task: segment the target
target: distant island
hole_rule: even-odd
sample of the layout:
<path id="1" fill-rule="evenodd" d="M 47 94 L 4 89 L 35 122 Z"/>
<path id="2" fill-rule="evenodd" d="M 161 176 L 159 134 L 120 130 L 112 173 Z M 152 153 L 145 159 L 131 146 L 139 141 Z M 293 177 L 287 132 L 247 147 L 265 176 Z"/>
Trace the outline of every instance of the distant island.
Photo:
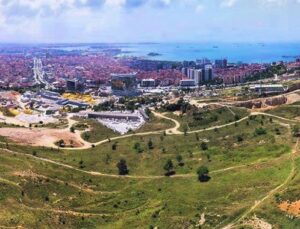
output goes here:
<path id="1" fill-rule="evenodd" d="M 159 54 L 161 53 L 151 52 L 146 55 L 151 56 L 161 56 L 161 54 Z"/>

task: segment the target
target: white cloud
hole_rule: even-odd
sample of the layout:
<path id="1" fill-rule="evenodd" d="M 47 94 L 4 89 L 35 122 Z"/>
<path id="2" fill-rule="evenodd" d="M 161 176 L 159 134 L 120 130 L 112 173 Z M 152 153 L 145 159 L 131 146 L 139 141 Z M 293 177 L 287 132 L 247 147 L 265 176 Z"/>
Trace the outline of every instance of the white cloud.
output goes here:
<path id="1" fill-rule="evenodd" d="M 276 39 L 278 34 L 284 34 L 288 37 L 300 40 L 300 36 L 297 13 L 300 9 L 300 0 L 0 0 L 0 41 L 62 41 L 120 41 L 158 40 L 173 39 L 177 40 L 192 39 L 209 39 L 216 37 L 220 39 L 242 39 L 239 34 L 244 34 L 244 38 L 257 36 Z M 136 10 L 123 10 L 132 8 Z M 222 6 L 222 11 L 217 7 Z M 226 29 L 222 30 L 226 23 Z M 287 28 L 293 28 L 290 32 Z M 259 27 L 257 24 L 264 25 Z M 282 27 L 286 29 L 281 31 Z"/>
<path id="2" fill-rule="evenodd" d="M 205 7 L 203 6 L 205 5 L 199 4 L 196 6 L 196 12 L 199 13 L 203 11 Z"/>
<path id="3" fill-rule="evenodd" d="M 115 7 L 121 7 L 125 5 L 126 4 L 126 0 L 105 0 L 105 5 Z"/>
<path id="4" fill-rule="evenodd" d="M 231 7 L 236 4 L 238 0 L 224 0 L 221 2 L 221 6 L 224 7 Z"/>

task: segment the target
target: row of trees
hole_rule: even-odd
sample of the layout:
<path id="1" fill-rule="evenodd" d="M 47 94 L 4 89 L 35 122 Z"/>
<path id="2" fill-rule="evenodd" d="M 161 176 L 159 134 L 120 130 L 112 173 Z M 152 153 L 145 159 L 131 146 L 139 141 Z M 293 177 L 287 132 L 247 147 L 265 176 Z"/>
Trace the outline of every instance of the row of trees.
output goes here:
<path id="1" fill-rule="evenodd" d="M 210 180 L 208 167 L 204 166 L 202 166 L 197 169 L 198 180 L 201 182 L 206 182 Z M 119 171 L 119 175 L 120 175 L 124 176 L 129 174 L 129 171 L 126 160 L 125 159 L 121 159 L 117 164 L 117 167 Z M 165 176 L 171 176 L 175 174 L 173 161 L 170 159 L 168 159 L 162 168 L 166 171 Z M 179 166 L 183 166 L 184 165 L 182 156 L 180 155 L 179 154 L 176 158 L 177 161 Z"/>

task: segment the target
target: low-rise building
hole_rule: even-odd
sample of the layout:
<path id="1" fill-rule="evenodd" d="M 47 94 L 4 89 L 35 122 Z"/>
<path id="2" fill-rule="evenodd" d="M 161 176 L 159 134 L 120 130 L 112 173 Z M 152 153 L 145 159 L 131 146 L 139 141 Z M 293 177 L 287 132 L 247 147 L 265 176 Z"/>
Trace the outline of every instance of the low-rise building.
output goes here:
<path id="1" fill-rule="evenodd" d="M 286 90 L 286 89 L 283 85 L 279 84 L 270 84 L 266 85 L 262 84 L 256 84 L 258 85 L 254 85 L 250 86 L 250 91 L 257 94 L 261 95 L 266 94 L 280 94 L 285 92 Z"/>

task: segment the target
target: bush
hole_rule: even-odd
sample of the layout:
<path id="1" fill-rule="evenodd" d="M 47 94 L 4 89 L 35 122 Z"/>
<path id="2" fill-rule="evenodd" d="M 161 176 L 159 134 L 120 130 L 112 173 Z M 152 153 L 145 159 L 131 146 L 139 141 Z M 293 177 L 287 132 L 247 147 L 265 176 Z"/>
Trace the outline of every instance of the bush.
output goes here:
<path id="1" fill-rule="evenodd" d="M 242 136 L 238 135 L 240 136 L 237 136 L 237 140 L 238 142 L 242 142 L 244 140 Z"/>
<path id="2" fill-rule="evenodd" d="M 197 169 L 198 180 L 201 182 L 206 182 L 210 180 L 210 178 L 208 174 L 209 174 L 209 171 L 207 167 L 206 166 L 202 166 Z"/>
<path id="3" fill-rule="evenodd" d="M 119 170 L 119 175 L 127 175 L 129 173 L 129 169 L 128 171 L 126 160 L 122 159 L 117 163 L 117 167 Z"/>
<path id="4" fill-rule="evenodd" d="M 205 151 L 206 150 L 208 150 L 208 146 L 206 142 L 202 142 L 200 145 L 200 148 Z"/>
<path id="5" fill-rule="evenodd" d="M 165 175 L 168 176 L 170 176 L 174 174 L 176 172 L 172 171 L 174 167 L 173 163 L 171 159 L 168 159 L 163 168 L 165 169 L 163 170 L 167 170 L 166 171 Z"/>
<path id="6" fill-rule="evenodd" d="M 268 134 L 267 133 L 266 129 L 265 129 L 261 127 L 260 128 L 256 128 L 255 131 L 255 135 L 259 135 L 257 136 L 262 135 Z"/>
<path id="7" fill-rule="evenodd" d="M 134 145 L 134 147 L 133 147 L 136 152 L 139 153 L 141 153 L 145 150 L 140 146 L 142 145 L 138 142 L 137 141 Z"/>

